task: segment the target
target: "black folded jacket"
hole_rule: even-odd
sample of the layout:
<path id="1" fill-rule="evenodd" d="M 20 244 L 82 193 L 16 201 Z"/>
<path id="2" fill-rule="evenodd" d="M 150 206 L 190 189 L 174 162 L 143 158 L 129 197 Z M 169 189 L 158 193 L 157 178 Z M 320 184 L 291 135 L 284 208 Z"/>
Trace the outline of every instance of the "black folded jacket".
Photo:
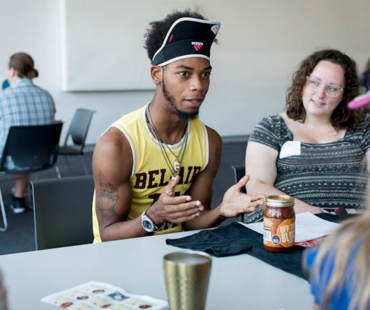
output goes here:
<path id="1" fill-rule="evenodd" d="M 291 253 L 273 253 L 267 252 L 264 248 L 262 235 L 251 230 L 240 224 L 234 222 L 228 225 L 211 230 L 204 230 L 190 236 L 177 239 L 167 239 L 166 243 L 177 247 L 194 250 L 203 251 L 208 253 L 216 257 L 222 257 L 236 255 L 245 253 L 257 258 L 271 265 L 302 278 L 307 280 L 308 276 L 302 269 L 302 254 L 305 248 L 299 247 L 294 247 Z M 337 217 L 334 217 L 327 214 L 323 214 L 318 217 L 334 222 L 338 221 Z"/>
<path id="2" fill-rule="evenodd" d="M 188 249 L 206 252 L 212 256 L 221 257 L 236 255 L 245 253 L 253 249 L 250 240 L 245 235 L 247 229 L 241 225 L 233 222 L 232 224 L 211 230 L 203 230 L 196 234 L 178 239 L 166 239 L 166 244 Z"/>

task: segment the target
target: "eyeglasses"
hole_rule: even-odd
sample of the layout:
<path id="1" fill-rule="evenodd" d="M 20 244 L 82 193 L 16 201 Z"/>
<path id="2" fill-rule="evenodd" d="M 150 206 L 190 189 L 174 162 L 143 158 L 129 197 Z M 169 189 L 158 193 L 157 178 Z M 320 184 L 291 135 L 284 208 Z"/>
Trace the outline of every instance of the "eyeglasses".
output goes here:
<path id="1" fill-rule="evenodd" d="M 344 89 L 341 87 L 337 85 L 331 84 L 325 84 L 324 87 L 325 94 L 330 97 L 337 97 Z M 306 76 L 307 84 L 312 90 L 318 90 L 322 84 L 320 80 L 314 77 Z"/>

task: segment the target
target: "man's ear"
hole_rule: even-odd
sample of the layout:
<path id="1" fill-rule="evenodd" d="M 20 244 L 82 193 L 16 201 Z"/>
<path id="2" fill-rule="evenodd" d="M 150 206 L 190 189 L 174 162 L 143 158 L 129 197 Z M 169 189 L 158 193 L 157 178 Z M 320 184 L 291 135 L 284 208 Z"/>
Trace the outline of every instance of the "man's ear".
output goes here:
<path id="1" fill-rule="evenodd" d="M 158 66 L 152 66 L 151 69 L 151 76 L 152 80 L 155 85 L 159 85 L 161 83 L 162 79 L 162 68 Z"/>

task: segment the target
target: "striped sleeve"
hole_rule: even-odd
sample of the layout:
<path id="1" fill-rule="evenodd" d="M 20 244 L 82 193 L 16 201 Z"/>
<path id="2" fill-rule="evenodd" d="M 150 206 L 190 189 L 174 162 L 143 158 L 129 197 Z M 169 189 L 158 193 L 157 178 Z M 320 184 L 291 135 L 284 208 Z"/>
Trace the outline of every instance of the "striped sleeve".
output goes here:
<path id="1" fill-rule="evenodd" d="M 361 143 L 362 148 L 366 154 L 370 149 L 370 115 L 366 115 L 366 116 L 363 122 L 364 122 L 363 135 Z"/>
<path id="2" fill-rule="evenodd" d="M 277 134 L 278 131 L 276 127 L 277 127 L 273 119 L 274 118 L 267 116 L 269 117 L 264 117 L 256 126 L 252 132 L 250 136 L 249 141 L 251 141 L 259 143 L 267 146 L 272 148 L 276 150 L 280 150 L 279 141 Z"/>

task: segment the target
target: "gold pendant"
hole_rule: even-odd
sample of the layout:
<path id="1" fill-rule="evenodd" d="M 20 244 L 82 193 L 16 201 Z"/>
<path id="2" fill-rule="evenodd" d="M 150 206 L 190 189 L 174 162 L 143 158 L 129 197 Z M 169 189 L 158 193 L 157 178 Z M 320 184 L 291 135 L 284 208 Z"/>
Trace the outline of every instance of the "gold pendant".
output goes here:
<path id="1" fill-rule="evenodd" d="M 180 169 L 180 163 L 176 160 L 175 160 L 173 165 L 175 173 L 176 172 Z"/>

